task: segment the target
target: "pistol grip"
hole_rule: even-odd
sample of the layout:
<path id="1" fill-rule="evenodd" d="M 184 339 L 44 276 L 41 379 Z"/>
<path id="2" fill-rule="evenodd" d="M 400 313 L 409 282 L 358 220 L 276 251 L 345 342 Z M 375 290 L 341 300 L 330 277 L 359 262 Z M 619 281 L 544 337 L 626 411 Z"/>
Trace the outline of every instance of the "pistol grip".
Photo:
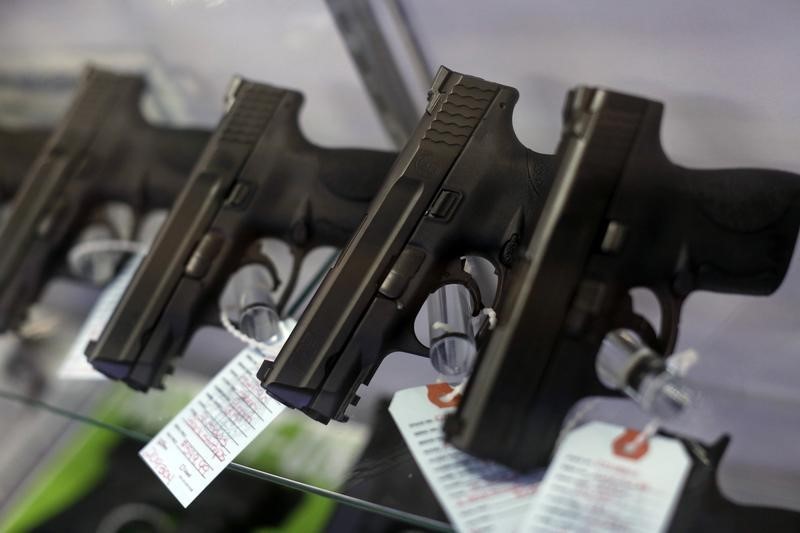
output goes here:
<path id="1" fill-rule="evenodd" d="M 692 279 L 688 280 L 692 289 L 759 295 L 769 295 L 779 287 L 786 273 L 794 248 L 800 223 L 800 176 L 786 172 L 760 169 L 723 169 L 719 170 L 685 171 L 685 181 L 694 209 L 689 218 L 687 241 Z"/>

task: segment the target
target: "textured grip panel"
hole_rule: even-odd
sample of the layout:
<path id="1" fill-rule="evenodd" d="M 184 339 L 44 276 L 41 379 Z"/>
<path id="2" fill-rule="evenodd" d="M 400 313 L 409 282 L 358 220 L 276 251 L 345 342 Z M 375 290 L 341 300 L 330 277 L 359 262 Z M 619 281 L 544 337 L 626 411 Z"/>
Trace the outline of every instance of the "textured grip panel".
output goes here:
<path id="1" fill-rule="evenodd" d="M 267 123 L 273 115 L 278 105 L 287 91 L 260 84 L 244 82 L 237 92 L 235 104 L 231 110 L 231 114 L 226 126 L 220 135 L 220 139 L 224 141 L 243 144 L 252 144 L 258 139 Z"/>
<path id="2" fill-rule="evenodd" d="M 471 133 L 477 126 L 497 92 L 497 86 L 476 78 L 463 77 L 440 97 L 433 111 L 433 117 L 428 128 L 423 135 L 422 142 L 439 143 L 461 148 L 465 145 Z"/>

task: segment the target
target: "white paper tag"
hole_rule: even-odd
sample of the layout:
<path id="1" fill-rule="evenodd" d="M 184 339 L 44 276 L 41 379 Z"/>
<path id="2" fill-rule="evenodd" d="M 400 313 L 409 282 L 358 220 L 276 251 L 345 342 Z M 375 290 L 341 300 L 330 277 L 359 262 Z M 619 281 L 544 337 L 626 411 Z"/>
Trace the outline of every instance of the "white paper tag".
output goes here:
<path id="1" fill-rule="evenodd" d="M 63 379 L 87 380 L 106 380 L 105 376 L 93 368 L 86 358 L 84 351 L 90 341 L 95 340 L 99 337 L 110 319 L 113 312 L 123 295 L 135 272 L 144 257 L 144 254 L 136 254 L 131 257 L 117 276 L 105 288 L 99 296 L 71 346 L 58 372 L 59 377 Z"/>
<path id="2" fill-rule="evenodd" d="M 185 508 L 285 409 L 284 405 L 268 396 L 255 375 L 263 360 L 262 356 L 250 349 L 245 349 L 224 367 L 180 413 L 169 423 L 140 451 L 140 456 Z"/>
<path id="3" fill-rule="evenodd" d="M 464 453 L 444 442 L 442 427 L 445 415 L 455 410 L 459 396 L 449 402 L 447 395 L 452 389 L 446 384 L 436 384 L 403 390 L 395 393 L 389 408 L 391 414 L 419 467 L 457 531 L 506 532 L 512 531 L 518 526 L 536 491 L 542 472 L 524 476 L 498 464 L 479 460 Z"/>
<path id="4" fill-rule="evenodd" d="M 667 530 L 690 467 L 690 458 L 680 442 L 674 439 L 658 436 L 652 437 L 640 447 L 630 450 L 624 447 L 636 437 L 637 432 L 615 425 L 599 422 L 591 422 L 569 433 L 559 448 L 539 488 L 536 498 L 525 517 L 521 530 L 540 532 L 617 532 L 621 531 L 658 532 Z"/>

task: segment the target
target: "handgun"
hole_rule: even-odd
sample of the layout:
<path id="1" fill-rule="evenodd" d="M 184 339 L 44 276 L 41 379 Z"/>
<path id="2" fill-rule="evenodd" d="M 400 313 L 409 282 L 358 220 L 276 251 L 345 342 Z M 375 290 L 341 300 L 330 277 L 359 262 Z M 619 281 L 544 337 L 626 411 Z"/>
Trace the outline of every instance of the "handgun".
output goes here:
<path id="1" fill-rule="evenodd" d="M 247 265 L 262 265 L 284 289 L 279 300 L 273 303 L 276 316 L 285 316 L 286 302 L 296 283 L 300 265 L 308 251 L 320 246 L 342 247 L 355 230 L 397 154 L 373 150 L 321 148 L 310 143 L 300 131 L 298 120 L 303 97 L 299 92 L 236 78 L 229 89 L 228 109 L 208 143 L 174 207 L 99 338 L 90 344 L 86 352 L 92 365 L 106 375 L 141 391 L 163 386 L 162 380 L 197 329 L 204 325 L 221 326 L 218 300 L 231 276 Z M 290 272 L 283 282 L 275 261 L 261 252 L 260 241 L 265 238 L 279 239 L 289 245 L 294 261 Z"/>
<path id="2" fill-rule="evenodd" d="M 529 150 L 516 138 L 511 119 L 518 96 L 517 89 L 440 67 L 433 81 L 425 112 L 410 139 L 398 157 L 360 227 L 321 284 L 274 362 L 265 362 L 257 374 L 269 395 L 321 422 L 347 420 L 346 408 L 358 401 L 357 387 L 367 384 L 387 354 L 398 351 L 425 356 L 432 354 L 414 333 L 415 317 L 430 295 L 443 288 L 456 287 L 464 297 L 466 307 L 474 316 L 508 298 L 508 276 L 516 267 L 520 243 L 528 241 L 537 222 L 552 179 L 552 157 Z M 498 278 L 493 300 L 490 291 L 483 291 L 466 267 L 468 257 L 480 257 L 492 265 Z M 475 332 L 462 329 L 446 341 L 456 344 Z M 477 345 L 489 331 L 490 320 L 477 325 Z"/>
<path id="3" fill-rule="evenodd" d="M 36 129 L 6 128 L 0 127 L 0 206 L 4 205 L 11 200 L 24 178 L 38 153 L 44 145 L 47 139 L 48 132 L 43 129 Z"/>
<path id="4" fill-rule="evenodd" d="M 136 75 L 118 74 L 90 67 L 84 71 L 74 99 L 65 115 L 49 137 L 27 173 L 11 205 L 7 222 L 0 233 L 0 332 L 15 329 L 24 321 L 28 311 L 50 278 L 69 274 L 65 268 L 68 251 L 85 227 L 95 221 L 102 206 L 112 202 L 122 202 L 139 214 L 151 209 L 168 208 L 177 196 L 186 177 L 208 136 L 206 131 L 159 127 L 147 122 L 140 112 L 140 102 L 145 86 L 144 78 Z"/>
<path id="5" fill-rule="evenodd" d="M 789 172 L 759 169 L 690 169 L 671 162 L 660 145 L 662 103 L 602 89 L 581 87 L 570 92 L 565 103 L 563 133 L 557 151 L 558 170 L 544 210 L 511 282 L 510 297 L 498 311 L 498 322 L 478 361 L 457 411 L 444 422 L 445 439 L 464 451 L 523 470 L 547 464 L 568 410 L 583 397 L 640 390 L 664 372 L 664 359 L 674 348 L 679 330 L 682 302 L 695 290 L 765 296 L 774 292 L 783 282 L 794 248 L 800 223 L 800 176 Z M 620 334 L 617 339 L 628 345 L 622 365 L 611 371 L 618 377 L 617 388 L 604 381 L 600 356 L 611 336 Z M 630 291 L 634 288 L 648 289 L 659 299 L 660 321 L 634 311 Z M 666 407 L 680 400 L 671 386 L 657 392 Z"/>
<path id="6" fill-rule="evenodd" d="M 682 491 L 675 506 L 675 512 L 665 530 L 671 533 L 702 533 L 713 530 L 746 533 L 760 529 L 771 532 L 793 532 L 800 530 L 800 512 L 771 507 L 741 504 L 733 501 L 726 496 L 719 485 L 719 467 L 731 439 L 726 434 L 710 445 L 677 435 L 664 432 L 658 432 L 667 437 L 677 439 L 684 448 L 691 462 Z"/>

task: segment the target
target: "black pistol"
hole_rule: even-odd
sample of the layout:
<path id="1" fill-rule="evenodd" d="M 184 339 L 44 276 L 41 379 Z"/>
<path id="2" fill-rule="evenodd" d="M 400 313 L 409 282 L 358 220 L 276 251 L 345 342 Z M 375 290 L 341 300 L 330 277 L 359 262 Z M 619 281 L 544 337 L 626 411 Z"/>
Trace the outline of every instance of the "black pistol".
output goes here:
<path id="1" fill-rule="evenodd" d="M 458 410 L 445 421 L 445 437 L 461 450 L 523 470 L 547 464 L 568 409 L 585 396 L 618 394 L 620 390 L 639 391 L 655 383 L 665 370 L 664 357 L 674 350 L 683 300 L 694 290 L 767 296 L 780 286 L 792 256 L 800 223 L 800 176 L 791 173 L 757 169 L 695 170 L 676 165 L 666 157 L 660 141 L 662 103 L 601 89 L 579 88 L 569 93 L 564 110 L 564 127 L 557 153 L 558 170 L 544 211 L 511 283 L 510 296 L 498 311 L 498 322 L 470 379 Z M 630 289 L 649 288 L 660 302 L 660 324 L 653 324 L 633 310 Z M 603 380 L 606 364 L 599 356 L 612 338 L 626 350 L 621 366 L 611 369 L 616 387 Z M 654 407 L 667 408 L 681 399 L 671 387 L 653 391 Z"/>
<path id="2" fill-rule="evenodd" d="M 731 438 L 726 435 L 710 445 L 664 432 L 665 436 L 678 439 L 684 447 L 691 461 L 691 466 L 686 478 L 682 492 L 676 506 L 674 514 L 667 530 L 670 533 L 703 533 L 714 530 L 735 533 L 747 533 L 758 530 L 780 533 L 790 533 L 800 530 L 800 513 L 795 511 L 771 507 L 741 504 L 731 500 L 723 493 L 718 481 L 720 464 L 724 456 Z"/>
<path id="3" fill-rule="evenodd" d="M 552 157 L 531 151 L 519 142 L 512 127 L 512 114 L 519 93 L 513 88 L 441 68 L 435 77 L 425 114 L 392 168 L 361 225 L 320 286 L 274 363 L 265 362 L 257 375 L 269 395 L 325 424 L 331 419 L 345 421 L 348 406 L 358 401 L 357 387 L 368 382 L 385 356 L 397 350 L 422 355 L 434 354 L 415 336 L 414 323 L 418 312 L 433 292 L 441 296 L 445 311 L 452 296 L 475 316 L 509 297 L 508 275 L 516 268 L 519 244 L 528 241 L 539 216 L 551 181 Z M 437 338 L 442 368 L 463 371 L 470 365 L 459 359 L 464 345 L 474 341 L 476 349 L 490 331 L 490 320 L 484 320 L 469 332 L 469 324 L 454 331 L 458 317 L 440 315 L 442 338 Z M 498 281 L 493 299 L 490 291 L 483 291 L 468 267 L 468 257 L 482 257 L 496 270 Z M 451 288 L 452 295 L 436 291 Z"/>
<path id="4" fill-rule="evenodd" d="M 272 302 L 276 316 L 284 316 L 287 299 L 295 285 L 301 261 L 307 252 L 319 246 L 342 247 L 357 227 L 396 154 L 383 151 L 321 148 L 310 143 L 300 132 L 298 120 L 303 97 L 297 92 L 237 78 L 231 86 L 227 111 L 207 145 L 190 178 L 100 337 L 89 345 L 86 353 L 92 365 L 104 374 L 141 391 L 162 386 L 162 379 L 197 329 L 205 325 L 221 325 L 218 300 L 232 274 L 249 265 L 263 265 L 284 288 L 280 301 Z M 261 252 L 260 241 L 268 236 L 288 243 L 295 261 L 287 280 L 279 281 L 276 263 Z"/>
<path id="5" fill-rule="evenodd" d="M 66 255 L 82 230 L 96 219 L 99 209 L 110 202 L 122 202 L 138 213 L 170 206 L 176 197 L 190 169 L 208 136 L 207 132 L 157 127 L 147 122 L 140 112 L 140 101 L 146 83 L 141 76 L 117 74 L 89 67 L 85 72 L 70 108 L 50 136 L 28 172 L 13 200 L 6 224 L 0 230 L 0 322 L 0 333 L 17 328 L 24 320 L 28 310 L 51 278 L 65 273 Z"/>

